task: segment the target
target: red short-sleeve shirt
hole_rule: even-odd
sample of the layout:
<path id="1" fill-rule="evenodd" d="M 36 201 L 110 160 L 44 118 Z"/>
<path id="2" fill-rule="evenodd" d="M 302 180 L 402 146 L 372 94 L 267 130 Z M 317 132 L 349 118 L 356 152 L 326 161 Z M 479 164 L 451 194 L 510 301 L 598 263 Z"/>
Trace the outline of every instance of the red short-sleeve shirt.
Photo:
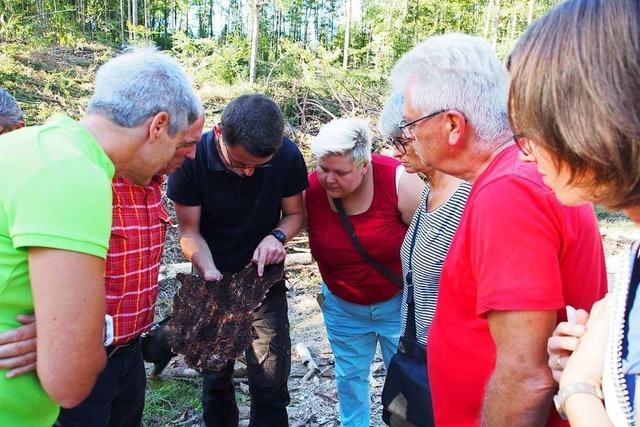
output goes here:
<path id="1" fill-rule="evenodd" d="M 323 279 L 332 293 L 349 302 L 366 305 L 388 300 L 400 292 L 398 287 L 367 263 L 354 247 L 341 222 L 337 213 L 332 210 L 325 191 L 319 182 L 316 171 L 309 175 L 309 185 L 305 200 L 308 217 L 308 229 L 311 252 L 316 260 Z M 398 196 L 396 188 L 396 171 L 400 163 L 395 159 L 375 154 L 371 157 L 374 185 L 374 197 L 368 211 L 348 217 L 361 243 L 370 256 L 401 277 L 402 273 L 400 258 L 400 250 L 407 228 L 398 209 Z"/>
<path id="2" fill-rule="evenodd" d="M 496 350 L 485 316 L 490 310 L 558 310 L 558 321 L 566 319 L 564 305 L 587 309 L 606 293 L 606 275 L 603 249 L 596 219 L 592 206 L 568 207 L 562 205 L 542 180 L 534 165 L 519 161 L 515 145 L 502 151 L 474 184 L 465 210 L 442 271 L 439 298 L 428 347 L 428 366 L 437 426 L 479 426 L 485 386 L 494 369 Z M 566 425 L 552 409 L 547 426 Z"/>

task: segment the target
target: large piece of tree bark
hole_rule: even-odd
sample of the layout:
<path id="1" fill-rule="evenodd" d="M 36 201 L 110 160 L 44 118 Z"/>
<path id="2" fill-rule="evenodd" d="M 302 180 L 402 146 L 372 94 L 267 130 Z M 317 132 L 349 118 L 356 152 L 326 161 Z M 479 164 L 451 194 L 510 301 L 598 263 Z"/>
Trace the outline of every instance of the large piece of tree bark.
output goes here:
<path id="1" fill-rule="evenodd" d="M 225 367 L 228 361 L 238 358 L 252 342 L 251 326 L 253 319 L 253 311 L 259 306 L 270 287 L 283 279 L 284 265 L 266 266 L 263 277 L 258 277 L 255 266 L 251 265 L 238 273 L 226 276 L 219 282 L 206 282 L 197 276 L 179 273 L 176 277 L 183 285 L 174 297 L 172 319 L 167 323 L 170 333 L 169 343 L 174 351 L 184 355 L 187 365 L 201 372 L 217 371 Z"/>

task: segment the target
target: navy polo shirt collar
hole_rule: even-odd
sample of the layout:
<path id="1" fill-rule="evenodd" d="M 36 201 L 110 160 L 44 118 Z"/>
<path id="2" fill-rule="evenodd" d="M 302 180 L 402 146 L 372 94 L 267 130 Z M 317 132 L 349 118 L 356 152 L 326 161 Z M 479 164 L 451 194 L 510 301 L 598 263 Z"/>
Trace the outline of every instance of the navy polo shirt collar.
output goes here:
<path id="1" fill-rule="evenodd" d="M 209 135 L 210 137 L 205 141 L 207 153 L 206 159 L 207 161 L 207 168 L 212 171 L 223 172 L 228 171 L 222 161 L 218 150 L 216 146 L 216 139 L 215 134 L 212 130 Z"/>

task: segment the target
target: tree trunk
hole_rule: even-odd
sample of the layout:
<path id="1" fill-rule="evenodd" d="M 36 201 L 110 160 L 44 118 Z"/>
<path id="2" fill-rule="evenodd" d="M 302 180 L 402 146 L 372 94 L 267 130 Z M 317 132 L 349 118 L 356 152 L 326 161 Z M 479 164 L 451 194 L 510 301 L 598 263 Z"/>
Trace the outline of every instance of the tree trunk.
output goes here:
<path id="1" fill-rule="evenodd" d="M 164 42 L 167 43 L 168 39 L 168 31 L 169 13 L 169 9 L 170 8 L 166 7 L 164 9 Z"/>
<path id="2" fill-rule="evenodd" d="M 342 68 L 346 70 L 348 66 L 349 54 L 350 39 L 351 21 L 351 16 L 352 0 L 347 0 L 347 4 L 345 28 L 345 33 L 343 55 L 343 64 Z"/>
<path id="3" fill-rule="evenodd" d="M 274 49 L 275 53 L 275 57 L 274 60 L 278 60 L 280 52 L 280 47 L 279 43 L 281 35 L 281 28 L 283 16 L 282 11 L 278 8 L 276 23 L 275 38 L 274 43 L 275 47 Z"/>
<path id="4" fill-rule="evenodd" d="M 484 19 L 482 35 L 484 39 L 488 38 L 489 34 L 489 27 L 491 20 L 493 5 L 494 0 L 488 0 L 487 4 L 484 11 Z"/>
<path id="5" fill-rule="evenodd" d="M 493 24 L 493 34 L 492 45 L 495 51 L 496 47 L 497 49 L 497 45 L 499 34 L 500 20 L 500 16 L 501 0 L 495 0 L 495 4 Z"/>
<path id="6" fill-rule="evenodd" d="M 320 24 L 319 9 L 319 2 L 314 2 L 313 5 L 314 5 L 313 32 L 314 38 L 310 41 L 315 44 L 316 47 L 319 43 L 320 37 L 320 27 L 319 22 Z"/>
<path id="7" fill-rule="evenodd" d="M 414 45 L 418 43 L 418 30 L 419 18 L 420 2 L 421 1 L 417 0 L 415 1 L 415 5 L 414 24 L 414 34 L 413 38 L 414 42 Z M 436 22 L 440 21 L 439 20 L 439 17 L 442 12 L 442 8 L 440 8 L 436 17 Z"/>
<path id="8" fill-rule="evenodd" d="M 85 9 L 85 5 L 84 0 L 80 0 L 78 1 L 79 7 L 79 15 L 81 27 L 83 34 L 87 33 L 86 32 L 86 28 Z"/>
<path id="9" fill-rule="evenodd" d="M 223 9 L 222 2 L 220 2 L 220 8 L 221 16 L 224 16 L 224 20 L 223 18 L 222 23 L 223 28 L 221 33 L 223 41 L 226 45 L 228 39 L 228 35 L 230 28 L 229 22 L 230 16 L 230 12 L 229 7 Z"/>
<path id="10" fill-rule="evenodd" d="M 146 30 L 149 30 L 149 9 L 148 0 L 144 0 L 143 2 L 144 12 L 144 26 Z M 145 38 L 147 38 L 148 32 L 145 32 Z"/>
<path id="11" fill-rule="evenodd" d="M 511 19 L 509 31 L 509 42 L 511 42 L 515 40 L 516 36 L 515 37 L 516 31 L 518 18 L 517 15 L 517 10 L 513 9 L 511 17 Z"/>
<path id="12" fill-rule="evenodd" d="M 132 1 L 127 0 L 127 11 L 128 15 L 127 21 L 128 39 L 131 40 L 134 38 L 131 24 L 132 20 Z"/>
<path id="13" fill-rule="evenodd" d="M 178 31 L 178 6 L 177 1 L 178 0 L 174 1 L 174 31 Z"/>
<path id="14" fill-rule="evenodd" d="M 308 39 L 309 19 L 309 6 L 305 4 L 305 17 L 303 35 L 303 43 L 305 47 L 305 49 L 308 45 Z"/>
<path id="15" fill-rule="evenodd" d="M 528 4 L 528 8 L 527 25 L 530 25 L 533 19 L 533 15 L 535 6 L 535 0 L 529 0 Z"/>
<path id="16" fill-rule="evenodd" d="M 137 27 L 138 23 L 138 4 L 137 0 L 132 0 L 131 3 L 132 5 L 131 10 L 132 14 L 131 15 L 131 19 L 133 38 L 135 41 L 136 37 L 136 32 L 135 28 Z"/>
<path id="17" fill-rule="evenodd" d="M 187 3 L 187 8 L 185 12 L 185 22 L 186 20 L 185 27 L 185 35 L 189 36 L 189 3 Z"/>
<path id="18" fill-rule="evenodd" d="M 253 22 L 252 26 L 251 41 L 250 72 L 250 83 L 253 84 L 256 82 L 256 70 L 258 51 L 259 40 L 259 36 L 260 6 L 258 2 L 260 0 L 252 0 L 251 6 L 252 8 L 252 16 Z"/>
<path id="19" fill-rule="evenodd" d="M 125 17 L 124 4 L 124 0 L 120 0 L 120 37 L 121 45 L 122 47 L 125 43 L 124 22 Z"/>
<path id="20" fill-rule="evenodd" d="M 213 38 L 213 27 L 214 7 L 214 0 L 210 0 L 209 7 L 209 26 L 208 31 L 209 37 Z"/>
<path id="21" fill-rule="evenodd" d="M 329 19 L 329 34 L 326 40 L 325 44 L 325 48 L 329 48 L 330 44 L 333 39 L 334 29 L 335 9 L 332 4 L 331 9 L 331 11 Z"/>

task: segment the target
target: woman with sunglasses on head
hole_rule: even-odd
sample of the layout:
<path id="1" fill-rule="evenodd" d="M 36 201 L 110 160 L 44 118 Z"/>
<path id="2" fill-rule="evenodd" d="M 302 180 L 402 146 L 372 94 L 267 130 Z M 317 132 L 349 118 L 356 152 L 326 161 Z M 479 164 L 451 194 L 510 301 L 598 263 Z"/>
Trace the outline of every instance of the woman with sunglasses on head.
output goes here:
<path id="1" fill-rule="evenodd" d="M 518 140 L 523 160 L 535 162 L 547 185 L 552 188 L 561 202 L 573 206 L 590 200 L 613 210 L 622 210 L 635 222 L 640 224 L 640 3 L 636 0 L 569 0 L 557 6 L 531 26 L 518 42 L 510 58 L 511 83 L 509 113 L 514 130 L 521 136 Z M 609 296 L 594 305 L 590 315 L 579 309 L 574 321 L 560 323 L 548 343 L 549 363 L 559 384 L 559 391 L 554 400 L 560 413 L 567 416 L 572 426 L 631 426 L 640 423 L 638 407 L 640 362 L 640 302 L 639 293 L 640 271 L 636 245 L 634 245 L 627 268 L 620 272 Z"/>
<path id="2" fill-rule="evenodd" d="M 371 153 L 372 135 L 367 121 L 355 118 L 333 119 L 323 126 L 310 145 L 317 164 L 316 170 L 309 177 L 309 186 L 305 193 L 305 199 L 310 247 L 323 279 L 321 305 L 328 337 L 335 359 L 335 368 L 341 426 L 347 427 L 370 427 L 370 408 L 369 385 L 370 368 L 378 343 L 386 366 L 397 349 L 400 332 L 400 310 L 402 289 L 400 248 L 408 226 L 418 205 L 424 184 L 417 176 L 404 174 L 399 162 L 392 158 Z"/>
<path id="3" fill-rule="evenodd" d="M 426 179 L 426 184 L 419 206 L 414 215 L 401 248 L 401 257 L 404 286 L 402 305 L 402 340 L 405 353 L 414 357 L 416 362 L 424 365 L 420 374 L 426 384 L 426 348 L 429 330 L 435 311 L 441 270 L 453 237 L 455 233 L 472 186 L 463 180 L 440 172 L 425 164 L 418 155 L 413 146 L 413 139 L 405 137 L 400 126 L 402 122 L 404 101 L 402 93 L 396 92 L 391 95 L 385 105 L 380 118 L 379 127 L 382 134 L 392 144 L 394 157 L 400 161 L 407 173 L 422 173 Z M 425 409 L 411 406 L 425 406 L 428 396 L 413 397 L 408 384 L 392 384 L 391 370 L 386 385 L 390 391 L 385 390 L 383 401 L 387 399 L 387 393 L 391 393 L 388 397 L 401 393 L 407 396 L 407 407 L 399 411 L 405 413 L 419 413 Z M 382 418 L 391 426 L 399 425 L 396 420 L 401 414 L 388 409 L 386 403 Z M 426 413 L 420 425 L 434 425 Z"/>

